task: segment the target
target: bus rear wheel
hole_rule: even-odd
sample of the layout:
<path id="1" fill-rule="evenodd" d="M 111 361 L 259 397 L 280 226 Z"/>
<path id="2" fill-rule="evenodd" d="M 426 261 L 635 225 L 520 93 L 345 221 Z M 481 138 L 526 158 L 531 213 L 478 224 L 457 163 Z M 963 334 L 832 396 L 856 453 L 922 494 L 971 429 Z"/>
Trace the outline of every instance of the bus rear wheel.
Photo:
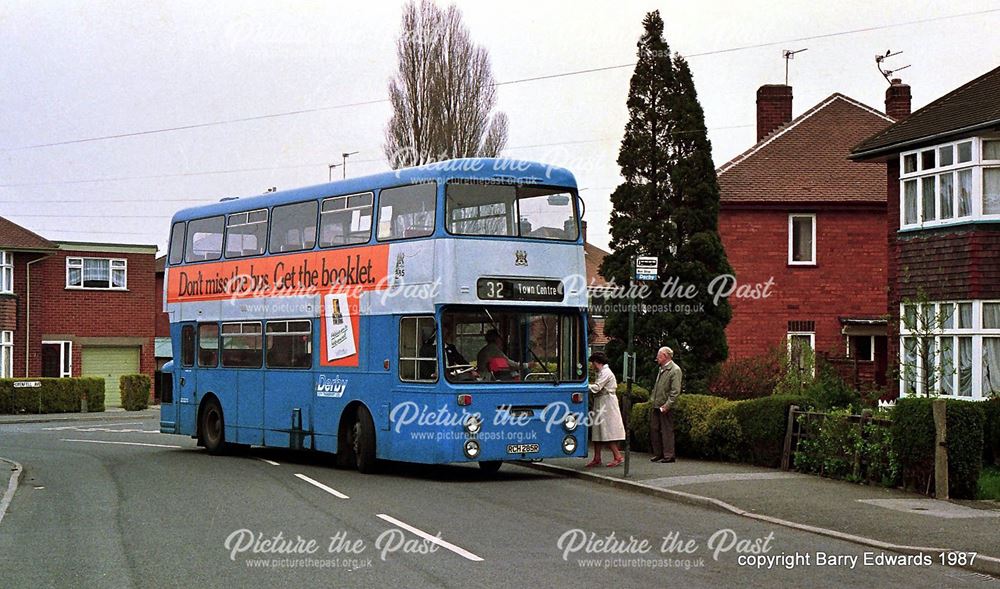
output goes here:
<path id="1" fill-rule="evenodd" d="M 485 474 L 492 475 L 497 473 L 500 469 L 504 461 L 480 461 L 479 464 L 481 471 Z"/>
<path id="2" fill-rule="evenodd" d="M 206 401 L 201 413 L 200 425 L 199 429 L 200 433 L 200 438 L 204 446 L 209 453 L 215 455 L 223 454 L 228 450 L 228 445 L 225 439 L 224 418 L 222 409 L 217 400 L 210 399 Z"/>
<path id="3" fill-rule="evenodd" d="M 367 408 L 362 406 L 357 409 L 356 418 L 351 433 L 352 447 L 356 465 L 358 471 L 364 474 L 374 473 L 377 469 L 375 429 L 371 415 Z"/>

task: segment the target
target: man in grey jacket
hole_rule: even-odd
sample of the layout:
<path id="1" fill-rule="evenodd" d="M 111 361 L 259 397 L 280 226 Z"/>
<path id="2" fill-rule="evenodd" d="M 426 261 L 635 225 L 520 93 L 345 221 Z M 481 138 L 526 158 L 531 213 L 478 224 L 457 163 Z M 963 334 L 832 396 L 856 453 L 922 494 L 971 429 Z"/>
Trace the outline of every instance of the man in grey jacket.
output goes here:
<path id="1" fill-rule="evenodd" d="M 651 462 L 670 463 L 675 462 L 674 423 L 672 407 L 681 392 L 682 380 L 682 371 L 672 360 L 673 352 L 671 348 L 664 346 L 658 350 L 656 360 L 660 367 L 651 395 L 650 429 L 652 456 Z"/>

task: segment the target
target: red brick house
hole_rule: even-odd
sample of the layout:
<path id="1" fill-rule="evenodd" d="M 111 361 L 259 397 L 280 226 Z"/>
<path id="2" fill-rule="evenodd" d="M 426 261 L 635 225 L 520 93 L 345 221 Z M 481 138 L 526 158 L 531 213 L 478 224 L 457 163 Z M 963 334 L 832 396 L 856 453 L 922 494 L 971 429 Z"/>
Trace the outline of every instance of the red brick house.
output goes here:
<path id="1" fill-rule="evenodd" d="M 155 246 L 106 244 L 50 241 L 0 216 L 0 378 L 100 376 L 106 379 L 106 405 L 113 406 L 120 404 L 118 376 L 142 372 L 153 375 L 153 341 L 155 297 L 154 274 Z"/>
<path id="2" fill-rule="evenodd" d="M 884 162 L 887 181 L 888 308 L 890 332 L 889 353 L 899 370 L 890 392 L 906 396 L 931 394 L 978 399 L 1000 394 L 1000 67 L 945 95 L 856 146 L 850 158 L 865 165 Z"/>
<path id="3" fill-rule="evenodd" d="M 730 297 L 733 316 L 726 330 L 731 361 L 761 355 L 774 346 L 786 346 L 791 351 L 805 345 L 837 365 L 841 373 L 857 382 L 885 383 L 887 350 L 885 321 L 886 205 L 884 171 L 876 164 L 858 165 L 846 159 L 857 142 L 889 126 L 894 119 L 846 96 L 835 93 L 792 120 L 792 90 L 789 86 L 765 85 L 757 91 L 757 144 L 719 168 L 720 201 L 719 232 L 739 284 L 771 284 L 769 297 L 757 299 Z"/>

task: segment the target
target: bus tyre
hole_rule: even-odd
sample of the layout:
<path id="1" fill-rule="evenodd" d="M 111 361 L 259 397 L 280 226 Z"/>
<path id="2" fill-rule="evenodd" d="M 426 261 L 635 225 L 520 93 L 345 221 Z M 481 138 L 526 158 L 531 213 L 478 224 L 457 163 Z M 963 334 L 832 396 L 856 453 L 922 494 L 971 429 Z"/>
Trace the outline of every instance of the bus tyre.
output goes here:
<path id="1" fill-rule="evenodd" d="M 502 461 L 480 461 L 479 464 L 481 470 L 484 474 L 491 475 L 496 474 L 500 469 L 503 463 Z"/>
<path id="2" fill-rule="evenodd" d="M 213 399 L 209 399 L 205 404 L 201 412 L 200 425 L 199 423 L 200 438 L 204 446 L 209 453 L 215 455 L 225 454 L 229 446 L 225 440 L 224 419 L 222 409 L 217 400 Z"/>
<path id="3" fill-rule="evenodd" d="M 356 418 L 352 432 L 352 447 L 355 458 L 357 470 L 362 473 L 367 474 L 375 472 L 377 467 L 375 430 L 372 418 L 368 409 L 361 405 L 357 411 Z"/>

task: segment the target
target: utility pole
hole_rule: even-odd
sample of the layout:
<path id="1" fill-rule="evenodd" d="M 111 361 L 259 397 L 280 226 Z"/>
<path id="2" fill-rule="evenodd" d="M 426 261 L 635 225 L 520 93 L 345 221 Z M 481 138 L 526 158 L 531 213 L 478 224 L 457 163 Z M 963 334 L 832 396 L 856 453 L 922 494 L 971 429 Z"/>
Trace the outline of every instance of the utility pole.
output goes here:
<path id="1" fill-rule="evenodd" d="M 330 164 L 328 167 L 329 173 L 328 177 L 328 181 L 332 182 L 332 173 L 334 168 L 339 167 L 344 164 Z"/>

